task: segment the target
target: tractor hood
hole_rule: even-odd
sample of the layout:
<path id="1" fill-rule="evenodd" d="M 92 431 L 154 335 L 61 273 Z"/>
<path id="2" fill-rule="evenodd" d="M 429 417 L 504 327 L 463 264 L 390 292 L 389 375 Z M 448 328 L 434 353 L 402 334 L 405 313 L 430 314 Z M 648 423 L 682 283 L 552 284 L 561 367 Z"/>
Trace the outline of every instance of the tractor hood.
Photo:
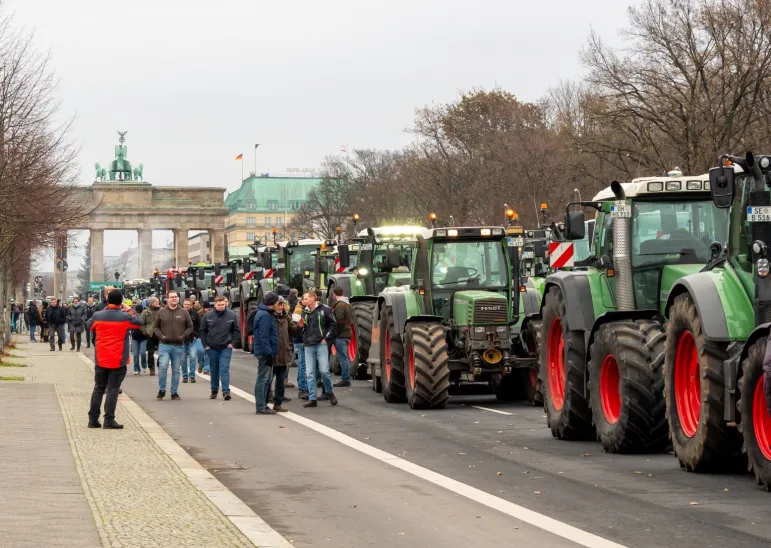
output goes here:
<path id="1" fill-rule="evenodd" d="M 505 295 L 495 292 L 478 290 L 456 291 L 453 297 L 453 318 L 458 326 L 472 325 L 506 324 L 509 317 L 507 300 Z"/>

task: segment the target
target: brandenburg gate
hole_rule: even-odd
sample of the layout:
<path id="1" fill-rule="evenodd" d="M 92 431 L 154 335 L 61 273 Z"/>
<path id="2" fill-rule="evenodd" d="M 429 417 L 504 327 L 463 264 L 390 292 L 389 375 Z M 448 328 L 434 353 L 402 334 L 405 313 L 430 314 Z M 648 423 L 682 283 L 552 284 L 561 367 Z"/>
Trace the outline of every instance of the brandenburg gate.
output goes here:
<path id="1" fill-rule="evenodd" d="M 224 222 L 229 211 L 224 207 L 224 187 L 155 186 L 144 181 L 142 163 L 133 169 L 127 158 L 126 132 L 119 132 L 119 144 L 115 146 L 115 157 L 108 169 L 96 164 L 96 180 L 91 186 L 79 188 L 84 204 L 91 204 L 93 212 L 71 229 L 89 229 L 90 235 L 91 281 L 104 281 L 104 230 L 138 230 L 140 278 L 151 278 L 153 271 L 152 230 L 173 230 L 175 264 L 182 269 L 188 265 L 188 230 L 208 230 L 210 238 L 210 253 L 212 262 L 224 262 L 225 250 Z"/>

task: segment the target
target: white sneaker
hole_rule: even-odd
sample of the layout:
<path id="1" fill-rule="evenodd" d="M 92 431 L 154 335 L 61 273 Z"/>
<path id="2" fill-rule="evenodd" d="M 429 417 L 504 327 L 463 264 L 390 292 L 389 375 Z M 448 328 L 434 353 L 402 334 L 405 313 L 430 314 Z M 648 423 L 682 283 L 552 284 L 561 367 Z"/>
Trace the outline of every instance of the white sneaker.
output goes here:
<path id="1" fill-rule="evenodd" d="M 134 374 L 135 376 L 139 375 L 139 373 L 135 371 Z"/>

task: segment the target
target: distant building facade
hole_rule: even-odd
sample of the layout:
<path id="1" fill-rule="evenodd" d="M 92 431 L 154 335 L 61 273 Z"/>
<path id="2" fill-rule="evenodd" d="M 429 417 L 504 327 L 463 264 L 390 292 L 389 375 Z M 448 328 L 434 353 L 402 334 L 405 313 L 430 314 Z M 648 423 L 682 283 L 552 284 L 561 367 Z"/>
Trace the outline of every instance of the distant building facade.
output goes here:
<path id="1" fill-rule="evenodd" d="M 210 239 L 208 231 L 204 231 L 188 238 L 188 254 L 189 260 L 193 263 L 197 263 L 201 262 L 209 264 L 211 263 L 210 247 L 209 244 Z"/>

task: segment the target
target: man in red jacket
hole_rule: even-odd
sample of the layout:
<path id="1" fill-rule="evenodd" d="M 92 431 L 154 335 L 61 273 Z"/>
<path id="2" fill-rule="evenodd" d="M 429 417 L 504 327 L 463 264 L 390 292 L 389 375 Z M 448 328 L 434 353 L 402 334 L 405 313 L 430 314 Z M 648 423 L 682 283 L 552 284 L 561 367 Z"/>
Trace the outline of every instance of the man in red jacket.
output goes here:
<path id="1" fill-rule="evenodd" d="M 87 323 L 89 331 L 97 333 L 95 348 L 95 384 L 91 399 L 88 428 L 122 429 L 124 425 L 118 424 L 115 420 L 115 412 L 120 386 L 126 374 L 130 348 L 129 331 L 142 326 L 142 321 L 131 308 L 123 304 L 123 296 L 118 290 L 109 292 L 106 309 L 95 313 Z M 104 408 L 104 425 L 99 424 L 102 398 L 107 391 Z"/>

